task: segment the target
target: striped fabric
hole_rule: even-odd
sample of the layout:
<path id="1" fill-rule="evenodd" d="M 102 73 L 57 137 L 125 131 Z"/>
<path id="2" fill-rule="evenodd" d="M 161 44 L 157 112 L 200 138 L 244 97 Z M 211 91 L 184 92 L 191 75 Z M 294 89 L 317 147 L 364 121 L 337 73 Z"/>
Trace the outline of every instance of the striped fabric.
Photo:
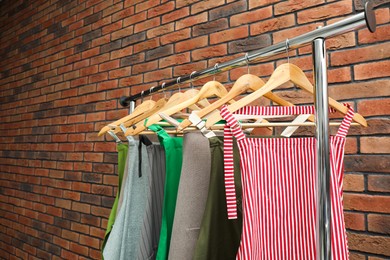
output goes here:
<path id="1" fill-rule="evenodd" d="M 315 233 L 316 205 L 316 138 L 246 138 L 240 129 L 237 121 L 227 108 L 223 107 L 220 113 L 227 122 L 228 127 L 225 127 L 225 139 L 235 136 L 240 150 L 243 193 L 243 231 L 240 245 L 236 259 L 316 259 Z M 343 158 L 346 135 L 353 116 L 353 111 L 351 107 L 344 118 L 337 135 L 330 138 L 331 190 L 331 225 L 332 259 L 348 259 L 348 251 L 343 212 L 342 193 Z M 241 114 L 246 113 L 260 115 L 270 115 L 310 113 L 314 113 L 314 107 L 299 106 L 301 107 L 250 107 L 244 108 L 236 112 Z M 229 217 L 234 218 L 235 214 L 234 189 L 234 183 L 230 182 L 230 170 L 229 145 L 226 145 L 227 158 L 225 158 L 226 169 L 226 187 Z"/>

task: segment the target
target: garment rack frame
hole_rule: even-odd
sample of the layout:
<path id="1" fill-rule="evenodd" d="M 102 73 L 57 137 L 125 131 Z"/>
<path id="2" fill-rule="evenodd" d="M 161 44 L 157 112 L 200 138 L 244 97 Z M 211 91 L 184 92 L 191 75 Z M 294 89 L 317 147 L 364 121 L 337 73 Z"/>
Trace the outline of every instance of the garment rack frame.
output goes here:
<path id="1" fill-rule="evenodd" d="M 330 225 L 331 221 L 330 206 L 330 178 L 329 145 L 329 130 L 327 78 L 326 53 L 325 40 L 339 35 L 366 27 L 373 33 L 376 28 L 376 22 L 374 10 L 372 2 L 366 2 L 364 12 L 359 13 L 334 23 L 314 30 L 279 43 L 254 51 L 246 53 L 244 56 L 228 61 L 200 71 L 195 71 L 189 75 L 182 76 L 132 96 L 122 96 L 119 101 L 124 108 L 130 106 L 130 112 L 135 108 L 135 100 L 139 99 L 161 90 L 202 78 L 247 65 L 251 62 L 260 62 L 277 55 L 312 44 L 312 51 L 314 67 L 313 70 L 315 86 L 316 132 L 315 136 L 317 141 L 316 149 L 317 153 L 317 212 L 316 229 L 317 239 L 317 260 L 331 260 L 331 242 Z"/>

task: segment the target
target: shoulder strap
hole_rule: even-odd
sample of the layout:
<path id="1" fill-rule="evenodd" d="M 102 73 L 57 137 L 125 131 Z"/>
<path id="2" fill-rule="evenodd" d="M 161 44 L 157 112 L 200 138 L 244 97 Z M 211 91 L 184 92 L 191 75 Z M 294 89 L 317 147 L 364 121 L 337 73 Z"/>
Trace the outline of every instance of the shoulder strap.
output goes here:
<path id="1" fill-rule="evenodd" d="M 226 124 L 224 128 L 224 177 L 226 198 L 227 210 L 228 219 L 237 219 L 237 210 L 236 193 L 234 179 L 234 165 L 233 142 L 233 136 L 235 136 L 237 140 L 242 140 L 246 138 L 237 120 L 227 108 L 227 106 L 223 106 L 220 111 L 222 118 L 226 119 Z M 242 108 L 239 112 L 244 112 Z"/>
<path id="2" fill-rule="evenodd" d="M 348 107 L 348 109 L 347 113 L 344 117 L 336 135 L 336 137 L 340 137 L 345 138 L 347 134 L 351 124 L 354 114 L 354 109 L 349 104 L 345 103 L 344 105 Z"/>
<path id="3" fill-rule="evenodd" d="M 157 135 L 160 140 L 164 140 L 168 138 L 172 138 L 169 135 L 161 126 L 157 125 L 150 125 L 152 126 L 148 126 L 148 130 L 149 129 L 157 134 Z"/>

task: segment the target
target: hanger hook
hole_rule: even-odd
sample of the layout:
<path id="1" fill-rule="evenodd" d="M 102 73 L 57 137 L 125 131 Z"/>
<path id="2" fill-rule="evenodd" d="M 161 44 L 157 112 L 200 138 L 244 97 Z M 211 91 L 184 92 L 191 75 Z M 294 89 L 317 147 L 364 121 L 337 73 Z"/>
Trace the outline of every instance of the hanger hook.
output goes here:
<path id="1" fill-rule="evenodd" d="M 249 58 L 249 54 L 248 51 L 245 55 L 245 61 L 247 65 L 247 74 L 250 74 L 249 62 L 250 62 Z"/>
<path id="2" fill-rule="evenodd" d="M 152 97 L 151 93 L 153 92 L 154 86 L 153 86 L 149 89 L 150 99 L 151 101 Z"/>
<path id="3" fill-rule="evenodd" d="M 181 91 L 180 82 L 181 77 L 178 77 L 177 79 L 177 83 L 179 88 L 179 93 Z"/>
<path id="4" fill-rule="evenodd" d="M 165 87 L 166 82 L 163 82 L 161 86 L 161 90 L 162 89 L 164 94 L 164 98 L 166 98 L 166 94 Z"/>
<path id="5" fill-rule="evenodd" d="M 217 62 L 214 66 L 214 76 L 213 80 L 215 81 L 215 74 L 217 73 L 218 69 L 218 64 Z"/>
<path id="6" fill-rule="evenodd" d="M 193 71 L 190 75 L 190 85 L 192 89 L 194 88 L 193 85 L 193 79 L 192 78 L 193 74 L 197 73 L 195 72 L 197 71 Z"/>
<path id="7" fill-rule="evenodd" d="M 142 90 L 141 95 L 141 103 L 143 103 L 144 95 L 144 90 Z"/>
<path id="8" fill-rule="evenodd" d="M 289 39 L 287 38 L 285 43 L 286 45 L 286 49 L 287 59 L 287 63 L 289 63 L 289 45 L 290 47 L 289 43 Z"/>

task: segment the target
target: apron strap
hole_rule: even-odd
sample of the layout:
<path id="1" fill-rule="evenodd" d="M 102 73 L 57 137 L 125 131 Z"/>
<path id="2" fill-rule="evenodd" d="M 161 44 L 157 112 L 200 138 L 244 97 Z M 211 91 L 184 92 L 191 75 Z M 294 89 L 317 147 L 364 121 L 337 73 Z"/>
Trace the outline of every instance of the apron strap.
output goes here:
<path id="1" fill-rule="evenodd" d="M 354 116 L 354 109 L 349 104 L 345 103 L 344 105 L 348 107 L 348 109 L 347 113 L 344 117 L 336 135 L 336 137 L 339 137 L 346 138 L 346 136 L 350 127 L 352 120 Z"/>
<path id="2" fill-rule="evenodd" d="M 142 144 L 146 145 L 144 146 L 148 146 L 152 145 L 152 142 L 146 137 L 148 136 L 143 135 L 139 135 L 138 153 L 139 162 L 138 166 L 139 164 L 138 170 L 139 168 L 139 178 L 143 177 L 142 176 Z"/>
<path id="3" fill-rule="evenodd" d="M 147 127 L 149 128 L 148 129 L 156 133 L 160 141 L 162 141 L 168 138 L 172 138 L 170 136 L 161 126 L 157 125 L 151 125 Z"/>
<path id="4" fill-rule="evenodd" d="M 242 140 L 246 138 L 237 120 L 227 108 L 227 106 L 223 106 L 220 111 L 222 118 L 226 120 L 226 124 L 224 127 L 224 174 L 225 190 L 227 210 L 228 219 L 237 219 L 237 200 L 234 179 L 234 165 L 233 142 L 233 136 L 235 136 L 237 140 Z"/>

